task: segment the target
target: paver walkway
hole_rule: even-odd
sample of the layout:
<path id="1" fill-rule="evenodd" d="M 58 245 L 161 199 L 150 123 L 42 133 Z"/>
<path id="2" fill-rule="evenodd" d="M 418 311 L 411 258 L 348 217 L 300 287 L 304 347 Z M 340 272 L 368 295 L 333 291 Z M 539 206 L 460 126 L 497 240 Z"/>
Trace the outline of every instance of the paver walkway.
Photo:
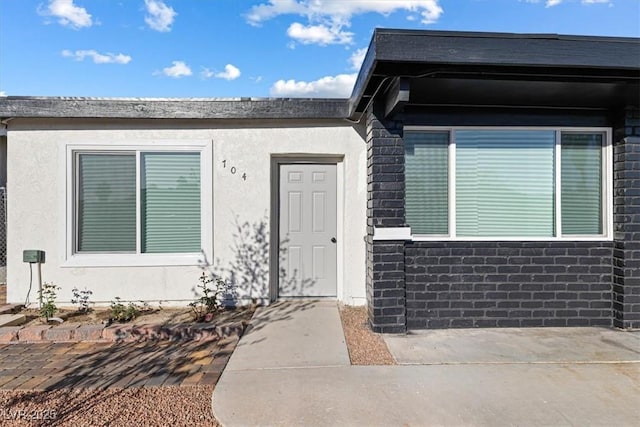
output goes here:
<path id="1" fill-rule="evenodd" d="M 9 390 L 51 390 L 71 388 L 78 389 L 94 389 L 166 386 L 215 385 L 238 341 L 238 337 L 230 337 L 219 341 L 195 341 L 179 342 L 161 341 L 105 343 L 91 342 L 71 343 L 9 344 L 0 346 L 0 389 Z"/>

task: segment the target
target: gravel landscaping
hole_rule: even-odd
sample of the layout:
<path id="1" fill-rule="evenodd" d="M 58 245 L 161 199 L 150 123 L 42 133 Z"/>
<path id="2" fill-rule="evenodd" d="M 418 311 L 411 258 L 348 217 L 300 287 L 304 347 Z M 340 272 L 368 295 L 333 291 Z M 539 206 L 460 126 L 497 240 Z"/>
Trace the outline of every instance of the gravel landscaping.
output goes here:
<path id="1" fill-rule="evenodd" d="M 372 332 L 368 324 L 366 307 L 360 307 L 340 306 L 340 312 L 343 328 L 351 362 L 352 365 L 394 365 L 395 361 L 388 349 L 381 335 Z"/>
<path id="2" fill-rule="evenodd" d="M 0 391 L 0 425 L 23 426 L 129 426 L 133 425 L 140 426 L 220 426 L 212 415 L 211 404 L 213 386 L 170 387 L 93 390 L 59 390 L 48 392 L 10 391 Z"/>

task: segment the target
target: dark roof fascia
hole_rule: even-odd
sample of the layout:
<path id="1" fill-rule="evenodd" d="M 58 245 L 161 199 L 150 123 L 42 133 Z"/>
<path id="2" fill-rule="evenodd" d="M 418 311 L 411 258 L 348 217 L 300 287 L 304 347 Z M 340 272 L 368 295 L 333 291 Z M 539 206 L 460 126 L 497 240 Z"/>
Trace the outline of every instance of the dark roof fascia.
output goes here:
<path id="1" fill-rule="evenodd" d="M 491 65 L 621 69 L 640 70 L 640 39 L 636 38 L 585 36 L 575 36 L 551 34 L 525 34 L 423 31 L 379 29 L 375 31 L 376 60 L 380 61 L 423 62 L 437 64 L 474 64 Z"/>
<path id="2" fill-rule="evenodd" d="M 475 38 L 487 38 L 491 39 L 495 38 L 520 39 L 547 39 L 577 41 L 602 41 L 628 43 L 637 43 L 640 39 L 636 37 L 604 36 L 592 35 L 580 35 L 547 33 L 520 33 L 498 32 L 439 30 L 405 29 L 399 28 L 374 28 L 374 34 L 381 35 L 393 35 L 416 36 L 420 37 L 431 36 Z"/>
<path id="3" fill-rule="evenodd" d="M 349 106 L 349 110 L 348 114 L 350 118 L 354 118 L 354 114 L 357 110 L 366 90 L 370 83 L 376 63 L 376 40 L 379 29 L 375 29 L 360 69 L 350 97 L 348 102 Z"/>
<path id="4" fill-rule="evenodd" d="M 10 96 L 0 98 L 0 118 L 88 118 L 111 119 L 281 119 L 343 119 L 348 116 L 348 106 L 347 99 L 303 99 L 295 98 L 265 99 L 251 98 L 229 99 L 208 99 L 204 98 L 184 99 L 136 98 L 84 98 L 50 97 L 26 97 Z"/>
<path id="5" fill-rule="evenodd" d="M 378 29 L 374 33 L 349 102 L 349 114 L 353 119 L 358 112 L 364 111 L 370 99 L 386 87 L 387 81 L 396 76 L 419 76 L 418 68 L 425 73 L 433 73 L 442 70 L 446 72 L 472 69 L 476 72 L 485 68 L 494 72 L 499 69 L 513 71 L 518 69 L 533 73 L 545 73 L 548 79 L 555 73 L 564 80 L 568 73 L 579 72 L 580 78 L 588 79 L 591 73 L 596 80 L 608 75 L 640 81 L 640 38 L 559 35 L 555 34 L 527 34 Z"/>

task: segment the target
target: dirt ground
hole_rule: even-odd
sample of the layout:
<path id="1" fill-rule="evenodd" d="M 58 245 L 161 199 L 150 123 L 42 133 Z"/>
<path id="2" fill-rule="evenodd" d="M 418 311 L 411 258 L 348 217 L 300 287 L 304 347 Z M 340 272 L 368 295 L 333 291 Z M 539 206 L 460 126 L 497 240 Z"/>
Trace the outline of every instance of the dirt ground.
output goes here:
<path id="1" fill-rule="evenodd" d="M 139 314 L 136 318 L 126 323 L 133 324 L 166 324 L 166 325 L 194 323 L 195 319 L 191 308 L 165 308 L 151 307 L 149 308 L 140 310 Z M 92 325 L 108 324 L 109 318 L 112 312 L 107 308 L 99 308 L 90 311 L 89 313 L 81 313 L 74 309 L 61 309 L 54 315 L 64 320 L 63 325 L 73 324 Z M 234 310 L 223 310 L 213 316 L 212 320 L 218 322 L 222 321 L 233 320 L 241 314 L 244 309 L 236 309 Z M 20 313 L 26 315 L 28 326 L 44 324 L 45 322 L 39 315 L 38 309 L 24 309 Z M 60 323 L 51 320 L 49 324 L 56 325 Z"/>

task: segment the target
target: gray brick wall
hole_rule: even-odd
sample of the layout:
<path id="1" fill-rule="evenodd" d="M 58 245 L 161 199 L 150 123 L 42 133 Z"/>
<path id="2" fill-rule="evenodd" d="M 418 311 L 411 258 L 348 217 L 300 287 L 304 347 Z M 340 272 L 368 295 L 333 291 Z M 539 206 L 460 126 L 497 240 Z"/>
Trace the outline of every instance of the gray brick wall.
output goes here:
<path id="1" fill-rule="evenodd" d="M 376 241 L 372 239 L 374 227 L 405 227 L 404 196 L 404 146 L 402 137 L 403 115 L 393 121 L 380 120 L 377 111 L 370 109 L 367 114 L 368 185 L 367 225 L 367 298 L 371 327 L 378 332 L 401 332 L 408 329 L 470 327 L 593 326 L 640 327 L 640 109 L 629 108 L 616 115 L 614 127 L 614 242 L 424 242 Z M 608 119 L 587 117 L 581 122 L 571 121 L 565 125 L 588 126 L 608 126 Z M 527 125 L 550 125 L 545 117 L 526 117 Z M 498 125 L 509 118 L 495 116 L 491 124 Z M 423 124 L 429 124 L 430 116 L 419 116 Z M 462 120 L 448 115 L 447 120 Z"/>
<path id="2" fill-rule="evenodd" d="M 402 123 L 393 121 L 380 121 L 370 110 L 367 128 L 367 173 L 368 179 L 367 224 L 371 231 L 373 226 L 382 227 L 401 227 L 405 225 L 404 193 L 404 143 L 402 137 Z"/>
<path id="3" fill-rule="evenodd" d="M 622 328 L 640 328 L 640 109 L 629 108 L 625 110 L 615 130 L 614 159 L 614 230 L 615 248 L 613 254 L 613 292 L 614 326 Z"/>
<path id="4" fill-rule="evenodd" d="M 391 121 L 379 121 L 372 107 L 368 112 L 367 129 L 368 180 L 367 221 L 367 297 L 369 318 L 374 331 L 392 333 L 404 332 L 406 327 L 405 314 L 404 242 L 387 242 L 373 241 L 372 236 L 374 227 L 399 227 L 405 225 L 404 202 L 404 145 L 401 135 L 402 123 Z"/>
<path id="5" fill-rule="evenodd" d="M 373 330 L 377 332 L 394 333 L 404 332 L 406 328 L 405 270 L 404 265 L 404 242 L 388 241 L 383 242 L 375 241 L 370 246 L 370 251 L 368 255 L 372 261 L 368 270 L 369 281 L 372 285 L 367 287 L 369 305 L 368 306 L 369 316 Z"/>
<path id="6" fill-rule="evenodd" d="M 506 327 L 556 326 L 612 326 L 612 242 L 413 242 L 405 246 L 407 317 L 407 328 Z"/>

